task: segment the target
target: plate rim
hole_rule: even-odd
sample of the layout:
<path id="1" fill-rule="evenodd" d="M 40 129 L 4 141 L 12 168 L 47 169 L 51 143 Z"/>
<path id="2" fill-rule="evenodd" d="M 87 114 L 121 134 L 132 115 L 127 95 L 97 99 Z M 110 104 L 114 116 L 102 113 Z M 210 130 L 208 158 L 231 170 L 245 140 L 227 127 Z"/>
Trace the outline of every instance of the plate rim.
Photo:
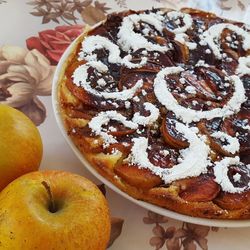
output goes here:
<path id="1" fill-rule="evenodd" d="M 146 209 L 175 220 L 187 222 L 205 226 L 216 227 L 239 228 L 250 227 L 250 219 L 248 220 L 209 219 L 205 218 L 188 216 L 188 215 L 178 213 L 167 209 L 144 201 L 138 200 L 129 195 L 121 190 L 112 183 L 106 179 L 95 170 L 78 149 L 71 139 L 67 134 L 64 126 L 62 118 L 60 115 L 60 108 L 57 91 L 59 76 L 64 63 L 70 54 L 75 44 L 82 35 L 81 33 L 68 47 L 64 52 L 59 61 L 56 67 L 53 78 L 52 85 L 52 92 L 51 96 L 52 100 L 52 106 L 55 119 L 57 124 L 67 143 L 85 168 L 98 179 L 102 182 L 108 187 L 116 193 L 117 193 L 126 199 Z M 100 22 L 95 25 L 91 27 L 92 29 L 98 26 L 101 22 Z"/>

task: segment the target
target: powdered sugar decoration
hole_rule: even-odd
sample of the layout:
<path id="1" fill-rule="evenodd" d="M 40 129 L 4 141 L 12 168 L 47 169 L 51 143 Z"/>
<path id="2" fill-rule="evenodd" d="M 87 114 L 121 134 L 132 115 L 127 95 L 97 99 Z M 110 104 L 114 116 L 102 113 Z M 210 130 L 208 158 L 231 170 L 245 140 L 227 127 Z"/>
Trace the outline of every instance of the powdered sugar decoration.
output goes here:
<path id="1" fill-rule="evenodd" d="M 90 127 L 95 134 L 101 136 L 105 143 L 106 144 L 103 145 L 108 146 L 113 143 L 116 143 L 117 141 L 112 135 L 108 134 L 108 132 L 103 131 L 102 126 L 108 124 L 110 120 L 114 120 L 119 122 L 123 124 L 125 126 L 132 129 L 137 129 L 138 127 L 139 126 L 135 123 L 131 121 L 129 121 L 121 114 L 116 111 L 108 111 L 104 112 L 101 112 L 89 122 L 88 126 Z"/>
<path id="2" fill-rule="evenodd" d="M 233 175 L 233 178 L 234 182 L 239 182 L 241 179 L 241 175 L 238 173 L 237 173 Z"/>
<path id="3" fill-rule="evenodd" d="M 116 111 L 109 111 L 101 112 L 89 122 L 89 126 L 95 134 L 100 136 L 104 141 L 105 142 L 104 146 L 108 146 L 113 143 L 116 143 L 117 141 L 113 136 L 108 133 L 108 131 L 103 131 L 102 127 L 103 125 L 107 125 L 109 121 L 113 120 L 117 121 L 121 123 L 125 126 L 132 129 L 136 129 L 138 128 L 138 124 L 143 125 L 149 125 L 156 121 L 158 118 L 159 114 L 159 110 L 153 104 L 145 102 L 144 105 L 146 110 L 150 111 L 150 115 L 146 117 L 142 116 L 138 113 L 135 113 L 133 118 L 132 121 L 127 120 L 127 118 L 121 114 Z M 111 127 L 113 126 L 109 127 L 110 131 L 115 131 L 113 127 Z"/>
<path id="4" fill-rule="evenodd" d="M 228 169 L 230 165 L 236 165 L 240 163 L 239 157 L 235 157 L 233 158 L 229 157 L 225 157 L 224 159 L 218 162 L 216 162 L 214 169 L 215 181 L 222 187 L 223 191 L 231 193 L 239 193 L 244 191 L 249 187 L 241 187 L 243 188 L 236 187 L 232 184 L 228 176 Z"/>
<path id="5" fill-rule="evenodd" d="M 150 115 L 148 116 L 143 116 L 138 113 L 140 112 L 136 112 L 133 117 L 132 121 L 138 124 L 145 125 L 150 125 L 155 122 L 158 118 L 160 113 L 159 114 L 159 109 L 152 104 L 148 102 L 145 102 L 144 104 L 145 110 L 150 111 Z"/>
<path id="6" fill-rule="evenodd" d="M 98 35 L 94 36 L 90 36 L 86 37 L 82 43 L 82 48 L 80 53 L 79 54 L 79 59 L 84 59 L 88 61 L 96 61 L 97 59 L 97 55 L 95 54 L 91 54 L 96 50 L 101 49 L 103 48 L 109 51 L 108 61 L 115 64 L 120 62 L 120 50 L 118 46 L 110 41 L 109 39 Z"/>
<path id="7" fill-rule="evenodd" d="M 174 29 L 170 29 L 167 27 L 166 26 L 167 29 L 175 34 L 175 40 L 183 44 L 186 44 L 190 50 L 192 50 L 196 49 L 197 45 L 197 43 L 189 41 L 189 37 L 185 32 L 192 27 L 193 23 L 193 21 L 192 17 L 188 14 L 177 11 L 170 11 L 172 12 L 168 12 L 167 15 L 168 19 L 174 22 L 178 27 Z M 185 26 L 180 26 L 181 22 L 180 20 L 181 18 Z"/>
<path id="8" fill-rule="evenodd" d="M 154 165 L 149 161 L 148 156 L 147 150 L 148 146 L 148 139 L 144 137 L 140 137 L 138 138 L 134 138 L 133 141 L 133 147 L 132 147 L 130 156 L 127 158 L 131 159 L 132 163 L 136 165 L 138 165 L 139 168 L 146 168 L 150 170 L 155 174 L 162 178 L 163 179 L 165 175 L 169 174 L 168 173 L 168 170 L 164 169 Z"/>
<path id="9" fill-rule="evenodd" d="M 82 43 L 82 48 L 80 53 L 79 54 L 79 60 L 93 61 L 97 61 L 97 55 L 92 53 L 96 50 L 101 49 L 105 49 L 109 51 L 108 62 L 114 64 L 120 64 L 125 66 L 129 68 L 137 68 L 143 66 L 147 62 L 147 58 L 146 57 L 142 57 L 142 59 L 140 63 L 133 63 L 131 62 L 132 56 L 128 55 L 123 58 L 120 57 L 120 50 L 119 46 L 118 46 L 109 40 L 108 38 L 97 35 L 93 36 L 90 36 L 86 37 Z"/>
<path id="10" fill-rule="evenodd" d="M 227 145 L 223 145 L 222 148 L 226 151 L 230 153 L 234 154 L 239 151 L 240 147 L 240 145 L 238 139 L 235 137 L 233 137 L 223 132 L 219 131 L 215 132 L 210 135 L 215 138 L 219 139 L 223 142 L 229 143 Z"/>
<path id="11" fill-rule="evenodd" d="M 206 31 L 204 33 L 204 39 L 212 50 L 216 58 L 221 59 L 222 59 L 222 53 L 220 47 L 220 41 L 219 41 L 221 34 L 224 29 L 228 29 L 234 32 L 238 35 L 242 37 L 242 46 L 245 51 L 249 50 L 250 48 L 250 35 L 248 32 L 241 28 L 235 25 L 228 23 L 219 23 L 221 24 L 216 24 L 212 26 Z"/>
<path id="12" fill-rule="evenodd" d="M 130 52 L 131 50 L 135 51 L 142 48 L 148 51 L 156 51 L 165 52 L 169 50 L 170 49 L 166 46 L 160 46 L 159 44 L 155 44 L 149 41 L 144 37 L 140 34 L 134 32 L 134 26 L 140 22 L 144 22 L 149 24 L 153 26 L 157 31 L 161 33 L 163 29 L 163 22 L 162 24 L 163 19 L 164 19 L 162 15 L 154 13 L 149 13 L 151 14 L 134 14 L 127 16 L 123 18 L 122 24 L 118 33 L 118 42 L 121 47 L 124 51 Z"/>
<path id="13" fill-rule="evenodd" d="M 248 74 L 250 75 L 250 56 L 246 56 L 248 57 L 241 57 L 238 59 L 239 63 L 239 64 L 236 70 L 236 73 L 240 75 L 241 76 Z"/>
<path id="14" fill-rule="evenodd" d="M 207 111 L 198 111 L 188 108 L 186 108 L 178 104 L 177 100 L 174 97 L 168 88 L 166 79 L 164 78 L 168 75 L 181 73 L 184 70 L 180 67 L 168 67 L 161 70 L 157 75 L 154 81 L 154 91 L 156 96 L 161 104 L 165 106 L 169 110 L 174 112 L 178 118 L 182 119 L 183 122 L 188 123 L 194 121 L 198 121 L 205 118 L 209 120 L 218 117 L 226 117 L 231 115 L 239 111 L 242 103 L 246 100 L 245 91 L 242 81 L 240 80 L 238 76 L 228 76 L 229 81 L 234 85 L 235 90 L 232 96 L 226 105 L 221 108 L 217 108 Z"/>
<path id="15" fill-rule="evenodd" d="M 198 176 L 207 172 L 207 166 L 212 165 L 208 158 L 210 149 L 206 142 L 206 137 L 199 135 L 199 128 L 190 128 L 188 124 L 205 119 L 209 120 L 218 117 L 224 118 L 234 114 L 240 110 L 241 105 L 246 99 L 244 86 L 239 77 L 245 74 L 250 74 L 250 56 L 239 58 L 239 64 L 236 71 L 237 75 L 227 76 L 228 84 L 232 84 L 235 92 L 223 107 L 204 111 L 191 109 L 180 105 L 170 91 L 166 77 L 172 74 L 180 74 L 185 70 L 181 67 L 167 67 L 160 70 L 154 80 L 154 93 L 159 102 L 186 124 L 176 122 L 176 130 L 184 136 L 189 143 L 189 147 L 180 150 L 180 162 L 171 168 L 163 168 L 156 166 L 150 162 L 147 151 L 149 147 L 147 138 L 143 137 L 134 138 L 129 160 L 140 168 L 147 168 L 162 179 L 167 184 L 179 179 Z M 150 41 L 145 37 L 151 34 L 151 27 L 154 27 L 156 33 L 163 34 L 163 29 L 168 27 L 164 24 L 166 18 L 161 11 L 153 13 L 134 14 L 124 17 L 118 33 L 118 44 L 115 44 L 107 38 L 98 35 L 86 37 L 82 44 L 82 48 L 78 59 L 88 61 L 83 65 L 79 66 L 73 73 L 73 83 L 89 93 L 103 98 L 124 101 L 125 108 L 130 110 L 131 100 L 140 103 L 140 97 L 134 94 L 143 86 L 143 79 L 139 80 L 129 89 L 111 92 L 107 90 L 99 91 L 91 86 L 88 73 L 91 66 L 97 73 L 108 74 L 108 66 L 97 59 L 96 50 L 103 49 L 108 52 L 107 63 L 120 65 L 129 68 L 139 68 L 147 63 L 148 51 L 155 51 L 154 56 L 157 52 L 167 52 L 173 44 L 164 46 Z M 118 129 L 113 126 L 103 127 L 111 121 L 116 121 L 128 128 L 136 130 L 139 135 L 141 131 L 137 128 L 150 125 L 155 126 L 160 114 L 159 107 L 146 101 L 143 105 L 149 115 L 145 116 L 140 112 L 135 112 L 131 120 L 127 120 L 125 116 L 116 111 L 102 111 L 87 124 L 96 136 L 102 137 L 104 148 L 119 141 L 112 134 Z M 230 29 L 242 38 L 242 44 L 244 51 L 250 49 L 250 34 L 238 26 L 228 23 L 226 24 L 214 24 L 202 35 L 200 31 L 200 43 L 209 45 L 206 54 L 214 53 L 215 57 L 219 59 L 225 57 L 219 45 L 220 36 L 224 29 Z M 176 24 L 176 29 L 169 30 L 175 34 L 175 40 L 185 45 L 191 50 L 196 48 L 198 44 L 189 41 L 189 36 L 185 33 L 194 25 L 191 15 L 175 11 L 167 12 L 167 19 Z M 215 163 L 215 180 L 225 192 L 236 193 L 242 192 L 247 189 L 234 187 L 227 175 L 230 165 L 240 164 L 238 157 L 227 157 Z M 234 154 L 239 151 L 240 145 L 238 139 L 221 132 L 215 132 L 211 136 L 224 142 L 223 149 L 229 153 Z M 143 48 L 141 62 L 133 63 L 131 53 Z M 185 92 L 196 96 L 196 89 L 192 86 L 186 86 Z M 107 84 L 105 77 L 97 80 L 97 85 L 104 88 Z M 204 61 L 200 61 L 195 65 L 209 67 Z M 135 29 L 142 26 L 142 33 L 137 33 Z M 169 155 L 168 151 L 164 148 L 162 155 Z M 235 175 L 234 180 L 239 181 L 241 176 Z M 121 58 L 121 51 L 129 53 Z M 142 95 L 146 97 L 147 91 L 141 90 Z M 184 85 L 186 78 L 181 78 Z"/>
<path id="16" fill-rule="evenodd" d="M 172 11 L 167 13 L 167 17 L 171 20 L 177 22 L 177 19 L 180 23 L 179 19 L 181 18 L 183 20 L 184 26 L 175 28 L 176 29 L 171 29 L 170 31 L 176 34 L 185 33 L 188 29 L 192 27 L 193 21 L 192 17 L 188 14 L 177 11 Z"/>
<path id="17" fill-rule="evenodd" d="M 176 124 L 176 128 L 179 132 L 183 134 L 190 144 L 188 148 L 181 151 L 182 158 L 183 158 L 182 162 L 176 165 L 169 169 L 165 169 L 154 165 L 149 161 L 148 156 L 147 150 L 148 146 L 148 139 L 144 137 L 137 138 L 133 139 L 134 144 L 132 148 L 130 158 L 132 159 L 132 163 L 138 165 L 139 168 L 146 168 L 151 170 L 155 174 L 161 177 L 163 181 L 167 184 L 179 179 L 186 178 L 187 176 L 191 177 L 198 176 L 202 173 L 204 173 L 207 171 L 208 159 L 209 147 L 187 126 L 181 123 L 177 122 Z"/>
<path id="18" fill-rule="evenodd" d="M 106 98 L 106 99 L 127 100 L 132 98 L 137 90 L 143 85 L 143 81 L 142 80 L 138 80 L 134 86 L 129 89 L 124 90 L 115 92 L 107 92 L 103 91 L 103 92 L 98 91 L 91 87 L 90 83 L 88 80 L 88 71 L 89 67 L 91 67 L 95 68 L 98 72 L 105 73 L 108 71 L 108 67 L 101 62 L 97 61 L 91 61 L 87 63 L 78 67 L 74 72 L 72 78 L 73 76 L 73 83 L 83 88 L 88 92 L 94 95 Z M 104 79 L 103 79 L 102 83 L 104 86 L 105 82 Z"/>

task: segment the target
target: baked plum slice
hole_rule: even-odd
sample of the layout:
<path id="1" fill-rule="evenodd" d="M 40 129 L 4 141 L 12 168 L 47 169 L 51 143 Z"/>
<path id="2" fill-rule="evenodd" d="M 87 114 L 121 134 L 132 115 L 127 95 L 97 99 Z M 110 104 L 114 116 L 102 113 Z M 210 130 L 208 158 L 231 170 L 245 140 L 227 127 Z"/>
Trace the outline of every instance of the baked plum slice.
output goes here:
<path id="1" fill-rule="evenodd" d="M 115 170 L 115 174 L 122 178 L 123 180 L 129 184 L 138 188 L 145 189 L 149 189 L 162 184 L 162 181 L 160 177 L 154 174 L 149 170 L 147 169 L 139 168 L 138 166 L 127 164 L 123 164 L 115 167 L 114 172 Z"/>
<path id="2" fill-rule="evenodd" d="M 115 173 L 129 184 L 138 188 L 144 189 L 148 189 L 164 184 L 161 178 L 152 172 L 148 169 L 143 168 L 143 166 L 140 166 L 124 161 L 124 163 L 115 167 Z M 180 154 L 175 150 L 167 150 L 164 143 L 155 144 L 155 143 L 150 144 L 147 152 L 149 161 L 155 166 L 162 168 L 170 168 L 177 163 L 177 159 Z"/>
<path id="3" fill-rule="evenodd" d="M 214 181 L 214 177 L 209 175 L 204 174 L 197 177 L 193 177 L 175 181 L 174 185 L 178 185 L 180 188 L 179 196 L 183 199 L 189 202 L 207 202 L 211 201 L 217 196 L 220 191 L 220 186 Z"/>
<path id="4" fill-rule="evenodd" d="M 225 209 L 231 210 L 235 210 L 243 208 L 250 206 L 250 190 L 248 189 L 250 181 L 250 170 L 247 166 L 247 165 L 242 163 L 242 164 L 230 166 L 229 170 L 228 171 L 228 176 L 230 180 L 234 187 L 243 188 L 246 190 L 240 193 L 233 193 L 225 192 L 221 191 L 218 196 L 214 199 L 214 202 L 222 208 Z"/>
<path id="5" fill-rule="evenodd" d="M 219 206 L 224 209 L 231 210 L 236 210 L 244 208 L 249 207 L 250 201 L 250 191 L 246 191 L 248 192 L 240 193 L 241 194 L 236 193 L 220 192 L 217 198 L 212 201 L 215 203 Z"/>
<path id="6" fill-rule="evenodd" d="M 176 130 L 176 119 L 173 113 L 172 112 L 168 112 L 165 118 L 163 118 L 161 127 L 160 129 L 165 142 L 174 148 L 181 149 L 188 147 L 189 145 L 188 141 L 184 138 L 183 134 L 182 134 Z"/>

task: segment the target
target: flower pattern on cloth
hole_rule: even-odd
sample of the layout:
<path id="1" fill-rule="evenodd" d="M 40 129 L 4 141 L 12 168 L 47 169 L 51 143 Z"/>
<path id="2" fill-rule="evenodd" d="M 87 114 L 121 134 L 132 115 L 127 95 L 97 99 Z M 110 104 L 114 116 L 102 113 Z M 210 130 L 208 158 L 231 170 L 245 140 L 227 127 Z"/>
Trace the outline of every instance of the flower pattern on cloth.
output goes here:
<path id="1" fill-rule="evenodd" d="M 46 57 L 41 54 L 38 50 L 34 49 L 30 51 L 20 47 L 7 45 L 0 47 L 0 103 L 8 105 L 17 108 L 27 115 L 36 125 L 40 125 L 44 120 L 46 116 L 46 109 L 37 96 L 47 96 L 51 94 L 51 87 L 53 75 L 55 68 L 50 63 Z"/>
<path id="2" fill-rule="evenodd" d="M 153 247 L 155 247 L 155 250 L 164 249 L 164 244 L 168 250 L 182 250 L 180 249 L 189 250 L 196 250 L 198 246 L 203 250 L 207 250 L 208 248 L 207 242 L 208 242 L 206 237 L 208 236 L 211 227 L 198 225 L 183 222 L 180 228 L 176 228 L 175 226 L 168 226 L 164 227 L 169 220 L 165 217 L 157 214 L 151 211 L 148 211 L 148 216 L 143 218 L 143 222 L 146 224 L 155 224 L 152 230 L 153 235 L 148 243 Z M 212 231 L 218 232 L 218 228 L 211 228 Z"/>
<path id="3" fill-rule="evenodd" d="M 193 0 L 153 0 L 141 1 L 123 0 L 101 1 L 91 0 L 38 0 L 20 1 L 0 0 L 0 8 L 5 10 L 11 2 L 13 7 L 16 1 L 18 7 L 21 1 L 24 7 L 19 12 L 21 17 L 25 16 L 41 23 L 35 32 L 21 38 L 25 42 L 28 49 L 16 46 L 0 44 L 0 103 L 4 103 L 19 109 L 27 115 L 38 125 L 43 123 L 48 129 L 51 124 L 45 120 L 47 112 L 53 112 L 51 108 L 42 97 L 43 104 L 38 96 L 48 96 L 46 100 L 50 98 L 52 80 L 56 64 L 67 47 L 77 36 L 87 24 L 92 25 L 106 18 L 107 14 L 118 10 L 138 8 L 165 7 L 174 8 L 189 7 L 198 8 L 208 11 L 215 12 L 220 15 L 250 23 L 250 0 L 209 0 L 205 1 Z M 216 241 L 225 238 L 229 243 L 230 249 L 249 249 L 248 245 L 234 245 L 229 242 L 240 243 L 237 236 L 231 240 L 227 238 L 227 232 L 241 236 L 247 229 L 240 230 L 211 228 L 172 220 L 161 215 L 148 211 L 146 217 L 142 218 L 146 211 L 139 208 L 129 213 L 130 204 L 116 196 L 109 194 L 107 198 L 113 211 L 125 219 L 123 228 L 123 220 L 118 218 L 113 219 L 112 223 L 114 224 L 110 245 L 114 243 L 111 249 L 164 249 L 173 250 L 216 249 L 222 248 Z M 138 211 L 141 212 L 136 221 L 132 215 Z M 133 234 L 133 228 L 139 229 L 138 234 Z M 11 44 L 13 40 L 5 41 L 2 37 L 2 42 Z M 242 244 L 249 242 L 248 237 Z M 2 16 L 2 22 L 8 21 Z M 214 239 L 210 242 L 209 236 Z M 120 205 L 121 210 L 117 209 Z"/>
<path id="4" fill-rule="evenodd" d="M 56 27 L 53 31 L 52 29 L 46 30 L 39 32 L 39 36 L 38 37 L 34 36 L 27 39 L 26 42 L 27 47 L 29 50 L 36 49 L 45 56 L 49 60 L 52 65 L 57 65 L 62 55 L 66 49 L 72 42 L 75 38 L 76 38 L 83 32 L 84 26 L 82 25 L 74 25 L 70 26 L 64 25 L 65 26 L 60 26 Z"/>
<path id="5" fill-rule="evenodd" d="M 86 23 L 92 25 L 96 23 L 105 19 L 107 11 L 110 9 L 105 2 L 100 2 L 97 0 L 93 1 L 93 0 L 50 0 L 36 0 L 28 2 L 28 4 L 33 6 L 34 11 L 30 13 L 35 16 L 42 17 L 42 23 L 57 22 L 62 21 L 68 25 L 75 24 L 81 19 Z M 118 0 L 117 2 L 120 6 L 125 7 L 124 0 Z"/>

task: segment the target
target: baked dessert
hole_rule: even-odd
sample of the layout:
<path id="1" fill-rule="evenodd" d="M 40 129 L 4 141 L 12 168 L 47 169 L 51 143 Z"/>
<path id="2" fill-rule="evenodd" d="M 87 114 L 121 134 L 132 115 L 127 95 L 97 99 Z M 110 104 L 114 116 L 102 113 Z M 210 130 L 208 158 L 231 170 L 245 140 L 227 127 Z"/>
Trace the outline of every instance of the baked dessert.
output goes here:
<path id="1" fill-rule="evenodd" d="M 128 11 L 109 15 L 105 21 L 97 26 L 86 31 L 78 39 L 62 69 L 57 90 L 61 116 L 68 134 L 84 156 L 97 171 L 123 191 L 134 197 L 186 215 L 218 219 L 250 219 L 250 101 L 250 27 L 245 24 L 224 19 L 210 13 L 185 8 L 180 11 L 168 9 L 156 9 L 141 11 Z"/>

